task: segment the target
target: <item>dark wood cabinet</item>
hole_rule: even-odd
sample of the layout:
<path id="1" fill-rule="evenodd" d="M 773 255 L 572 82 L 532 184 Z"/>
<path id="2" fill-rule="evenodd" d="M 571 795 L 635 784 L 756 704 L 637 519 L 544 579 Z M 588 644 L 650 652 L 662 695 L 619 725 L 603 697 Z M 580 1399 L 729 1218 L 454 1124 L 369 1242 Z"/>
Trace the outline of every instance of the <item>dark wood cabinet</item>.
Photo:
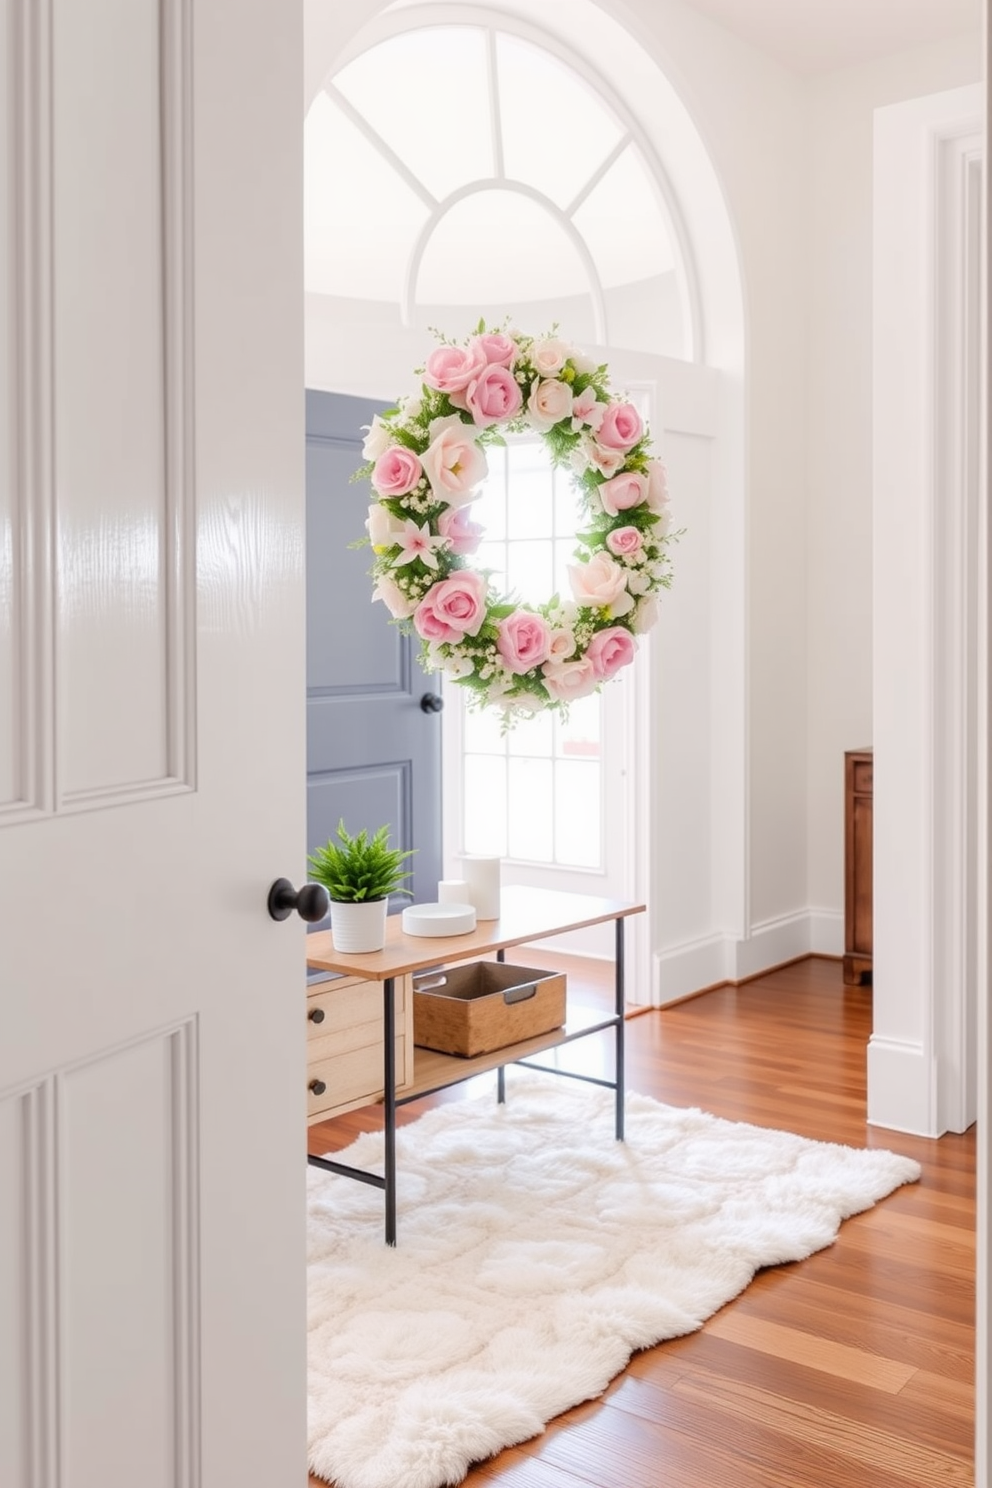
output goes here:
<path id="1" fill-rule="evenodd" d="M 844 983 L 857 984 L 872 978 L 872 922 L 873 750 L 863 749 L 845 752 L 845 950 L 843 960 Z"/>

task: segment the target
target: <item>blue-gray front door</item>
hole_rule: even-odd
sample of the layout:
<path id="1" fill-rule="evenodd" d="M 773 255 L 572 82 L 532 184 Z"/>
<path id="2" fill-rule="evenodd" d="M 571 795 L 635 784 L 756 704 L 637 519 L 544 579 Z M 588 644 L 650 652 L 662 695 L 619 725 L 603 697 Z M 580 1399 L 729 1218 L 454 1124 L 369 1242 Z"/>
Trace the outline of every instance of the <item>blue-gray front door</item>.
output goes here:
<path id="1" fill-rule="evenodd" d="M 392 845 L 418 850 L 410 863 L 415 875 L 408 883 L 419 903 L 434 901 L 441 872 L 441 716 L 422 707 L 424 697 L 438 695 L 438 679 L 422 672 L 411 639 L 402 635 L 381 602 L 371 603 L 370 549 L 348 547 L 362 536 L 371 492 L 367 482 L 351 482 L 352 473 L 362 464 L 363 427 L 387 405 L 365 399 L 308 390 L 306 394 L 307 570 L 307 709 L 308 853 L 333 835 L 341 818 L 350 832 L 389 824 Z M 392 909 L 413 901 L 396 897 Z"/>

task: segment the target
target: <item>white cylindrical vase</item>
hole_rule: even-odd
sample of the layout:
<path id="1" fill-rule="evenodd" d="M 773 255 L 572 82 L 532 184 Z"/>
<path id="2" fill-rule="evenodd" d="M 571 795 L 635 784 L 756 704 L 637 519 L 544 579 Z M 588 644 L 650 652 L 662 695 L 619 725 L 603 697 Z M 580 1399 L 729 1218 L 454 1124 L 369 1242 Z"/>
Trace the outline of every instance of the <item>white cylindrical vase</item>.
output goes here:
<path id="1" fill-rule="evenodd" d="M 494 920 L 500 917 L 500 877 L 501 861 L 499 857 L 467 856 L 461 860 L 465 882 L 467 886 L 467 901 L 475 906 L 478 920 Z"/>
<path id="2" fill-rule="evenodd" d="M 384 948 L 386 935 L 386 922 L 389 900 L 384 899 L 355 902 L 331 901 L 331 923 L 332 935 L 335 951 L 346 954 L 357 954 L 374 952 Z"/>
<path id="3" fill-rule="evenodd" d="M 470 903 L 468 892 L 468 885 L 464 879 L 446 879 L 438 882 L 438 903 Z"/>

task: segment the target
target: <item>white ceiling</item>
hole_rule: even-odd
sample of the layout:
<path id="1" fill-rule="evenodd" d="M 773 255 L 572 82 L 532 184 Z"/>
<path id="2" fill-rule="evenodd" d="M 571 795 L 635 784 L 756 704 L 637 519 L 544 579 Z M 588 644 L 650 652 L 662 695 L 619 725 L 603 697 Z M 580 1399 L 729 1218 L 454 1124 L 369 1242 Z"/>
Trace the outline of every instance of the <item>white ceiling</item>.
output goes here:
<path id="1" fill-rule="evenodd" d="M 688 0 L 689 4 L 794 71 L 808 75 L 826 72 L 971 30 L 977 33 L 981 23 L 982 0 Z"/>

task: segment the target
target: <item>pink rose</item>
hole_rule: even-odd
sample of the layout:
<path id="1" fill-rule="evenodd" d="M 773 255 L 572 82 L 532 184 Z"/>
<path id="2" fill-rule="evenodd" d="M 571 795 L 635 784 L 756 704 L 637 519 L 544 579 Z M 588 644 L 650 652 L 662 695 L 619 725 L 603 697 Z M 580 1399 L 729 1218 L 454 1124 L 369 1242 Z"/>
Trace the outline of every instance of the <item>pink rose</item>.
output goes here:
<path id="1" fill-rule="evenodd" d="M 589 657 L 585 656 L 577 659 L 546 663 L 543 670 L 543 679 L 546 690 L 552 698 L 563 701 L 571 701 L 589 695 L 599 686 L 600 680 Z"/>
<path id="2" fill-rule="evenodd" d="M 630 556 L 639 553 L 643 543 L 642 535 L 636 527 L 630 526 L 626 526 L 612 530 L 606 537 L 607 548 L 616 556 Z"/>
<path id="3" fill-rule="evenodd" d="M 612 617 L 616 618 L 633 608 L 633 602 L 626 588 L 626 571 L 606 552 L 601 551 L 593 556 L 588 563 L 568 567 L 568 572 L 574 597 L 582 606 L 609 610 Z"/>
<path id="4" fill-rule="evenodd" d="M 376 582 L 372 598 L 373 602 L 382 601 L 395 619 L 409 618 L 414 612 L 417 606 L 417 601 L 410 598 L 399 586 L 396 581 L 387 575 L 381 575 Z"/>
<path id="5" fill-rule="evenodd" d="M 448 539 L 451 552 L 461 556 L 467 556 L 476 552 L 484 533 L 484 526 L 470 519 L 470 510 L 468 506 L 454 507 L 449 506 L 440 513 L 437 522 L 439 535 Z"/>
<path id="6" fill-rule="evenodd" d="M 499 333 L 487 333 L 472 339 L 470 346 L 481 350 L 488 364 L 511 368 L 519 355 L 519 348 L 510 336 Z"/>
<path id="7" fill-rule="evenodd" d="M 459 398 L 464 398 L 464 405 L 471 414 L 477 427 L 486 427 L 511 418 L 521 410 L 523 400 L 521 390 L 512 373 L 503 365 L 492 365 L 470 383 L 465 391 Z"/>
<path id="8" fill-rule="evenodd" d="M 643 433 L 643 423 L 637 410 L 632 404 L 624 402 L 611 402 L 607 406 L 597 434 L 599 443 L 606 448 L 626 451 L 632 448 L 640 439 Z"/>
<path id="9" fill-rule="evenodd" d="M 499 622 L 497 648 L 507 668 L 514 674 L 521 675 L 546 661 L 549 656 L 550 631 L 546 621 L 539 615 L 523 609 L 517 609 L 509 616 Z"/>
<path id="10" fill-rule="evenodd" d="M 464 348 L 445 345 L 436 348 L 427 359 L 423 380 L 430 387 L 448 394 L 461 391 L 486 368 L 487 358 L 480 346 L 471 344 Z"/>
<path id="11" fill-rule="evenodd" d="M 458 641 L 465 635 L 476 636 L 486 618 L 487 581 L 483 575 L 469 570 L 456 572 L 431 587 L 413 613 L 414 627 L 423 639 L 434 642 Z"/>
<path id="12" fill-rule="evenodd" d="M 622 667 L 629 664 L 633 660 L 635 652 L 635 644 L 629 631 L 623 627 L 614 626 L 595 633 L 589 643 L 586 654 L 592 663 L 597 676 L 605 680 L 610 678 Z"/>
<path id="13" fill-rule="evenodd" d="M 433 420 L 430 426 L 431 443 L 421 457 L 422 465 L 436 498 L 450 505 L 460 505 L 470 498 L 472 489 L 485 478 L 487 471 L 485 455 L 476 443 L 474 434 L 457 414 Z"/>
<path id="14" fill-rule="evenodd" d="M 534 387 L 528 400 L 528 407 L 533 423 L 542 428 L 550 428 L 571 414 L 573 399 L 571 390 L 566 383 L 551 378 L 540 382 Z"/>
<path id="15" fill-rule="evenodd" d="M 421 462 L 415 453 L 403 446 L 396 445 L 391 447 L 378 457 L 372 472 L 371 483 L 382 496 L 397 497 L 408 493 L 416 486 L 423 474 Z"/>
<path id="16" fill-rule="evenodd" d="M 617 516 L 620 511 L 629 509 L 644 502 L 648 493 L 648 478 L 636 472 L 621 472 L 598 486 L 598 493 L 605 511 L 612 516 Z"/>

